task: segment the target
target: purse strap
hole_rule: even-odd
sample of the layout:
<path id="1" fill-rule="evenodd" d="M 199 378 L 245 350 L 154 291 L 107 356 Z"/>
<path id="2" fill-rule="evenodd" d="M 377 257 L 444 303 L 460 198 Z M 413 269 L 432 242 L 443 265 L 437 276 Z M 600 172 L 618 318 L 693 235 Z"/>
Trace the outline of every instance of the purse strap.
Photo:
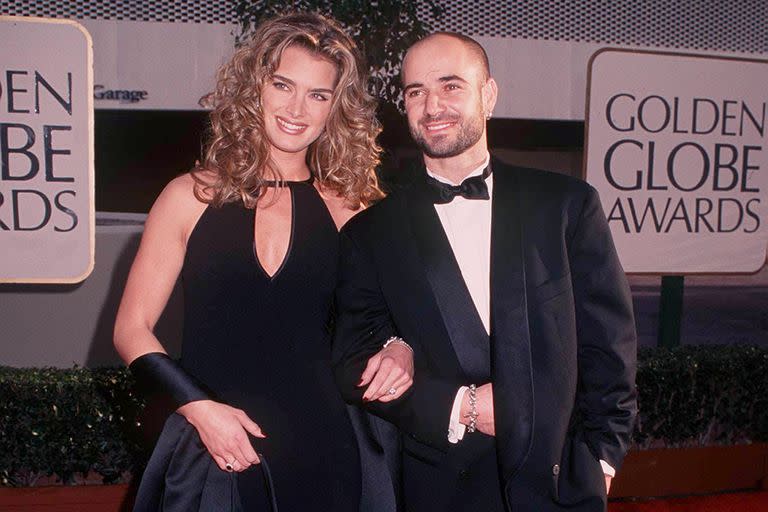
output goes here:
<path id="1" fill-rule="evenodd" d="M 263 473 L 265 484 L 265 489 L 271 508 L 271 512 L 279 512 L 276 497 L 273 479 L 265 456 L 259 452 L 258 456 L 261 461 L 259 465 Z M 230 510 L 234 512 L 240 510 L 241 511 L 237 489 L 237 473 L 232 472 L 230 480 Z"/>
<path id="2" fill-rule="evenodd" d="M 258 454 L 261 461 L 261 467 L 264 475 L 265 483 L 266 490 L 271 504 L 272 512 L 279 512 L 277 503 L 275 490 L 273 481 L 270 469 L 266 459 L 263 454 Z"/>

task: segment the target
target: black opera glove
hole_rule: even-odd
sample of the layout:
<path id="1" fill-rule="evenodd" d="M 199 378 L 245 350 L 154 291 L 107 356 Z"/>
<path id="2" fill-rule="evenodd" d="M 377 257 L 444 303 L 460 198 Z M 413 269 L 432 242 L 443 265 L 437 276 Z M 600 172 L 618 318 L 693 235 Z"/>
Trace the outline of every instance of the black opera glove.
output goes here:
<path id="1" fill-rule="evenodd" d="M 170 398 L 177 408 L 194 401 L 212 399 L 211 394 L 205 390 L 201 384 L 184 370 L 177 362 L 164 353 L 160 352 L 151 352 L 136 358 L 129 366 L 130 371 L 143 388 L 154 391 L 159 390 Z"/>

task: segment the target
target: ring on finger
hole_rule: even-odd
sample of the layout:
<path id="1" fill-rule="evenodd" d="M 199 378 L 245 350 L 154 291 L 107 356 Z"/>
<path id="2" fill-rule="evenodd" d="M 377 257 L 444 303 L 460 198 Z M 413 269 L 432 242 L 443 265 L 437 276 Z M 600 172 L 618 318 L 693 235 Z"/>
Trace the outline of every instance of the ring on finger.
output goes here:
<path id="1" fill-rule="evenodd" d="M 225 467 L 226 471 L 231 472 L 235 469 L 234 468 L 235 461 L 231 462 L 227 462 L 225 465 Z"/>
<path id="2" fill-rule="evenodd" d="M 392 387 L 387 391 L 389 395 L 395 395 L 397 393 L 397 389 L 394 387 Z"/>

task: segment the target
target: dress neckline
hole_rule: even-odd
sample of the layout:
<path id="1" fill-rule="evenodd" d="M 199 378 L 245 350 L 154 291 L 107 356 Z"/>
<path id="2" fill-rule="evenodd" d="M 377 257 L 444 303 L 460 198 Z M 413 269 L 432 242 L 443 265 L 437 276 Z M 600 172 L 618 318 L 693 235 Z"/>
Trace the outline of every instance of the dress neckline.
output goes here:
<path id="1" fill-rule="evenodd" d="M 288 186 L 291 184 L 301 184 L 312 185 L 314 182 L 314 175 L 310 174 L 309 178 L 302 180 L 284 180 L 280 181 L 276 180 L 266 180 L 262 182 L 264 186 L 276 188 Z"/>

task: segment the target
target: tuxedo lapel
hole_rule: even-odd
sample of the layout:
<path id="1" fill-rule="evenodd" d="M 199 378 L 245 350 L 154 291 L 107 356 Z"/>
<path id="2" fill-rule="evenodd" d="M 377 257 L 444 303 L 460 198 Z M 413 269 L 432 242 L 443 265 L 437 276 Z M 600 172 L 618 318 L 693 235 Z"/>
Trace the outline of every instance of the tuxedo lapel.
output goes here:
<path id="1" fill-rule="evenodd" d="M 494 159 L 494 179 L 492 213 L 491 250 L 491 370 L 493 386 L 497 449 L 502 478 L 506 480 L 512 478 L 527 456 L 532 440 L 533 416 L 533 391 L 530 337 L 527 308 L 525 264 L 524 257 L 525 232 L 522 220 L 525 206 L 515 170 Z"/>
<path id="2" fill-rule="evenodd" d="M 429 283 L 452 346 L 462 369 L 468 379 L 480 383 L 488 380 L 490 373 L 490 358 L 487 334 L 467 287 L 449 242 L 436 211 L 422 184 L 418 184 L 410 191 L 408 205 L 409 213 L 415 244 L 422 261 L 425 275 Z"/>

